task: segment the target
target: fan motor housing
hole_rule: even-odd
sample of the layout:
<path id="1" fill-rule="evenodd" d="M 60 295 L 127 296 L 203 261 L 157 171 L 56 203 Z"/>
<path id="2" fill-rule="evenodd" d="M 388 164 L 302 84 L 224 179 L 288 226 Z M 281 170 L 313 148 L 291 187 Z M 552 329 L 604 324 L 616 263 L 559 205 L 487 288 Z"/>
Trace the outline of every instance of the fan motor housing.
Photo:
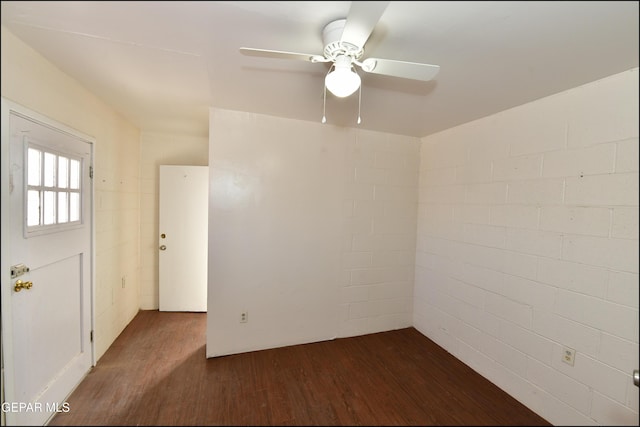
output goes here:
<path id="1" fill-rule="evenodd" d="M 362 48 L 347 42 L 340 42 L 346 22 L 346 19 L 340 19 L 331 22 L 324 27 L 323 32 L 324 54 L 327 59 L 335 60 L 339 56 L 346 55 L 358 60 L 364 54 L 364 49 Z"/>

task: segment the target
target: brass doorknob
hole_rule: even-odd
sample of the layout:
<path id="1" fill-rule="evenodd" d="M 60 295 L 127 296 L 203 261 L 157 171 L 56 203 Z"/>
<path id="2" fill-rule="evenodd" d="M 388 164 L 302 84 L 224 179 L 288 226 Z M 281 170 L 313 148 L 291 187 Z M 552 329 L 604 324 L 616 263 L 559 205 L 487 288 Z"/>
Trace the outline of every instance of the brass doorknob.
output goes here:
<path id="1" fill-rule="evenodd" d="M 162 245 L 158 248 L 163 251 L 166 250 L 166 245 Z"/>
<path id="2" fill-rule="evenodd" d="M 31 289 L 32 285 L 33 285 L 31 281 L 28 281 L 24 282 L 20 280 L 17 280 L 15 283 L 14 288 L 15 292 L 19 292 L 23 289 Z"/>

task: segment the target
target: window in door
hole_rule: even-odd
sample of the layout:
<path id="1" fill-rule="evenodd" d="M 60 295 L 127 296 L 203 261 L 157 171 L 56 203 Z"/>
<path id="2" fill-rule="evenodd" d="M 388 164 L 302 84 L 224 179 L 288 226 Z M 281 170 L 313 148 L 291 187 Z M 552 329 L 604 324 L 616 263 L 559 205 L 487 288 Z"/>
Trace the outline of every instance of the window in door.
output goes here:
<path id="1" fill-rule="evenodd" d="M 26 195 L 25 199 L 26 219 L 26 230 L 27 234 L 56 231 L 69 227 L 77 226 L 82 223 L 82 200 L 81 196 L 82 178 L 82 159 L 72 155 L 53 151 L 39 147 L 35 144 L 29 143 L 26 150 Z"/>

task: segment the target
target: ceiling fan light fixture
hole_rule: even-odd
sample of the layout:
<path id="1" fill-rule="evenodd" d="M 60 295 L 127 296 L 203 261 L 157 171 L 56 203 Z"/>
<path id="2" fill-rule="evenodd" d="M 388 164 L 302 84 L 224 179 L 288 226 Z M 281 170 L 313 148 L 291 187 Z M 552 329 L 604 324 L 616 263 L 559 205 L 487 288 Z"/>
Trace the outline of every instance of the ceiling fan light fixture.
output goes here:
<path id="1" fill-rule="evenodd" d="M 358 67 L 365 73 L 369 73 L 422 81 L 428 81 L 434 78 L 440 67 L 436 65 L 379 58 L 369 58 L 361 59 L 364 54 L 364 47 L 388 5 L 390 1 L 378 1 L 374 2 L 352 2 L 347 17 L 329 22 L 322 30 L 322 39 L 324 46 L 323 55 L 241 47 L 240 52 L 245 55 L 298 60 L 314 63 L 332 63 L 325 77 L 323 96 L 323 115 L 322 122 L 326 124 L 326 93 L 328 89 L 334 96 L 342 98 L 347 97 L 359 90 L 359 96 L 358 107 L 360 112 L 362 85 L 361 79 L 358 73 Z M 360 113 L 356 123 L 361 124 Z"/>
<path id="2" fill-rule="evenodd" d="M 346 97 L 352 94 L 360 87 L 361 81 L 360 76 L 356 73 L 351 64 L 351 58 L 344 56 L 337 59 L 334 65 L 334 70 L 327 74 L 325 81 L 326 88 L 336 96 L 339 97 Z"/>

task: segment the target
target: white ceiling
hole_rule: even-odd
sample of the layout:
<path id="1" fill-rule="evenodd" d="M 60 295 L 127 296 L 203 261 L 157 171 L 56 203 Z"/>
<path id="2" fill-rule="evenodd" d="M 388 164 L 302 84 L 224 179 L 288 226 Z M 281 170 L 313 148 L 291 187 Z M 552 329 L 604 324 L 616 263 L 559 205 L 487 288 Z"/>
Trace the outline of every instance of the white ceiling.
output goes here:
<path id="1" fill-rule="evenodd" d="M 331 21 L 348 16 L 350 1 L 2 1 L 2 25 L 128 118 L 142 130 L 208 134 L 208 106 L 321 122 L 323 110 L 323 80 L 329 64 L 244 56 L 237 49 L 247 47 L 322 55 L 322 28 Z M 439 65 L 441 70 L 433 81 L 423 82 L 359 72 L 363 80 L 361 115 L 363 128 L 420 137 L 623 71 L 638 67 L 639 38 L 638 1 L 391 1 L 366 44 L 364 57 L 374 57 Z M 358 95 L 341 100 L 327 94 L 326 115 L 328 123 L 354 127 L 358 113 Z"/>

